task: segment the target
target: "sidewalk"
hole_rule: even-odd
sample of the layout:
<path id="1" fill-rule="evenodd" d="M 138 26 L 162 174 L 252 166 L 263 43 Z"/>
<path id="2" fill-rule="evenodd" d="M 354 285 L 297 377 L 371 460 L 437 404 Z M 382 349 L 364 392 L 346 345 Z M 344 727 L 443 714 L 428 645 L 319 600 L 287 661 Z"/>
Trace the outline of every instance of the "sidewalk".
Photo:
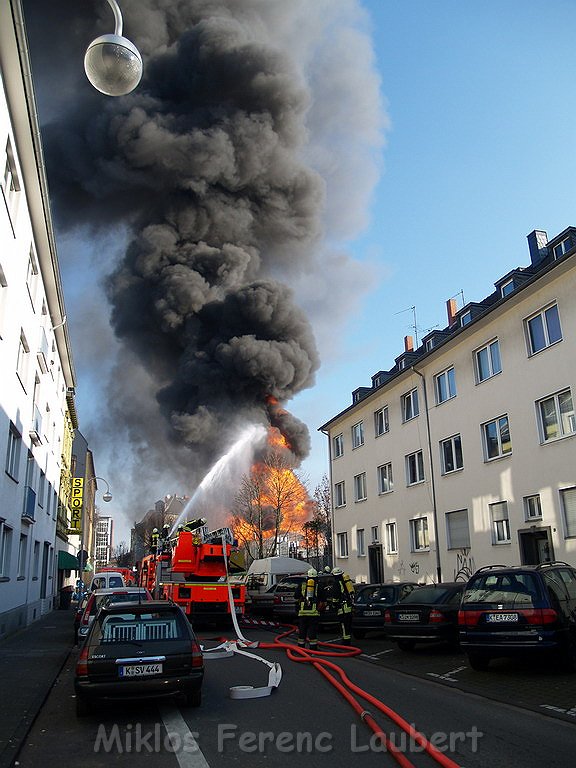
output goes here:
<path id="1" fill-rule="evenodd" d="M 75 604 L 69 610 L 54 610 L 20 631 L 0 642 L 0 675 L 2 694 L 0 698 L 0 768 L 11 768 L 20 748 L 26 737 L 52 686 L 74 645 L 73 624 Z"/>

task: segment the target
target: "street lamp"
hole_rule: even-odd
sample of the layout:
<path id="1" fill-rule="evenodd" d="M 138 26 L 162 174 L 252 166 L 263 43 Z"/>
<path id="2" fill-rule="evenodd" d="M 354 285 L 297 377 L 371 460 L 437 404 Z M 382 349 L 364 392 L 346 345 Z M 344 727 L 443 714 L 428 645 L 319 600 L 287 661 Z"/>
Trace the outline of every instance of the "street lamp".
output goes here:
<path id="1" fill-rule="evenodd" d="M 85 71 L 89 81 L 98 91 L 111 96 L 119 96 L 127 94 L 134 90 L 140 81 L 143 67 L 141 55 L 135 45 L 129 40 L 122 36 L 123 25 L 121 12 L 116 0 L 107 0 L 115 16 L 115 33 L 102 35 L 91 42 L 86 52 L 84 62 Z"/>
<path id="2" fill-rule="evenodd" d="M 78 557 L 81 574 L 83 572 L 88 558 L 89 554 L 85 549 L 85 531 L 87 520 L 85 505 L 83 502 L 82 509 L 81 534 L 80 550 Z M 109 502 L 113 499 L 108 482 L 102 477 L 93 476 L 87 480 L 86 484 L 88 487 L 90 483 L 100 480 L 106 484 L 106 492 L 101 495 L 104 502 Z"/>

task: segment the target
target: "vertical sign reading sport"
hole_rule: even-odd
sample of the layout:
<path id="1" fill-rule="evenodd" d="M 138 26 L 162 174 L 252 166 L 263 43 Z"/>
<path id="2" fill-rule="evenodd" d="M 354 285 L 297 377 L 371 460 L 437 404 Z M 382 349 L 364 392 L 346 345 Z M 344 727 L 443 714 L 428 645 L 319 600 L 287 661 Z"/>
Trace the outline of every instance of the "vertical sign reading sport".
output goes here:
<path id="1" fill-rule="evenodd" d="M 83 495 L 84 478 L 80 477 L 74 477 L 72 480 L 72 484 L 70 500 L 71 516 L 71 523 L 67 534 L 73 534 L 82 535 L 82 517 Z"/>

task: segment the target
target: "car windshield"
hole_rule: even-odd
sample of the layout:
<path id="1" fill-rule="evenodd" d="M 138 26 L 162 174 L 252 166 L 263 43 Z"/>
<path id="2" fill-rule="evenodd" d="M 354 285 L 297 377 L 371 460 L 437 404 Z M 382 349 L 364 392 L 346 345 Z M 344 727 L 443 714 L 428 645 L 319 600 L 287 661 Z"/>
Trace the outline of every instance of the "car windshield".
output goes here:
<path id="1" fill-rule="evenodd" d="M 463 604 L 480 603 L 510 605 L 522 605 L 531 606 L 538 598 L 539 591 L 537 581 L 531 573 L 492 573 L 488 572 L 473 577 L 469 582 L 463 597 Z"/>
<path id="2" fill-rule="evenodd" d="M 425 604 L 440 604 L 449 601 L 454 593 L 454 587 L 444 587 L 440 585 L 429 585 L 420 587 L 415 589 L 400 600 L 401 604 L 411 603 L 416 604 L 420 603 Z"/>
<path id="3" fill-rule="evenodd" d="M 98 606 L 102 604 L 108 604 L 124 602 L 130 602 L 147 601 L 151 599 L 149 593 L 144 590 L 140 592 L 122 592 L 105 595 L 101 595 L 97 596 Z"/>
<path id="4" fill-rule="evenodd" d="M 153 611 L 149 613 L 139 613 L 127 611 L 121 613 L 107 614 L 95 625 L 93 638 L 94 642 L 103 644 L 129 642 L 133 641 L 140 642 L 162 640 L 181 640 L 189 638 L 189 634 L 185 625 L 183 617 L 174 611 Z"/>
<path id="5" fill-rule="evenodd" d="M 391 603 L 395 601 L 395 595 L 396 591 L 394 587 L 388 586 L 377 586 L 362 589 L 357 596 L 356 601 L 359 604 L 363 604 L 376 602 L 385 603 Z"/>

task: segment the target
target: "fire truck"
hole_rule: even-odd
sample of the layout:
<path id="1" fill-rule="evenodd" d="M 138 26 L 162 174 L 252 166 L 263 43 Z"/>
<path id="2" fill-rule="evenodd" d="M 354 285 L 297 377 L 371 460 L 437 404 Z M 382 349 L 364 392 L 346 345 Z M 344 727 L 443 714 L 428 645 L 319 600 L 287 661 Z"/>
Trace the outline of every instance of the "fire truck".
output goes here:
<path id="1" fill-rule="evenodd" d="M 143 558 L 139 572 L 139 584 L 146 587 L 158 598 L 172 600 L 183 608 L 191 623 L 214 622 L 228 625 L 231 621 L 231 613 L 227 572 L 234 540 L 230 527 L 209 531 L 204 524 L 205 520 L 201 518 L 181 527 L 173 538 L 159 538 L 155 547 L 155 552 Z M 234 612 L 238 615 L 244 613 L 246 590 L 245 584 L 230 584 Z"/>

